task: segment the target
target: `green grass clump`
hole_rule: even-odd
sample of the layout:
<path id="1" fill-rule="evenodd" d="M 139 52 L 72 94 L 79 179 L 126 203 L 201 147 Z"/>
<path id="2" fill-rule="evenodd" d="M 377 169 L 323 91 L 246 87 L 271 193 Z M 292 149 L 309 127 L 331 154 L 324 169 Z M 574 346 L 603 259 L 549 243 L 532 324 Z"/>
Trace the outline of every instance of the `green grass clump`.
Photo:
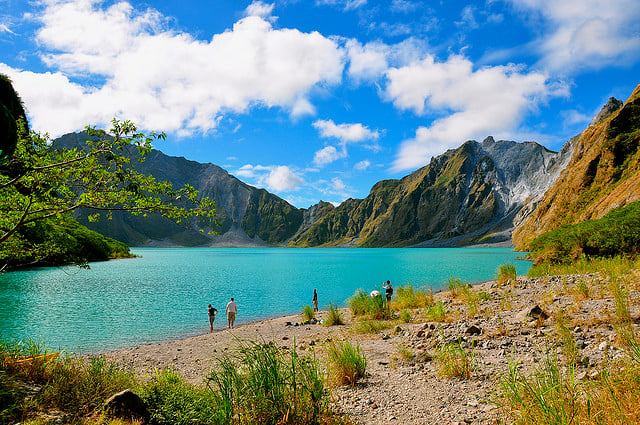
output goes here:
<path id="1" fill-rule="evenodd" d="M 391 305 L 393 309 L 398 310 L 420 308 L 425 307 L 433 303 L 433 294 L 431 290 L 417 290 L 411 285 L 400 287 L 398 287 L 395 292 L 395 299 L 392 301 Z"/>
<path id="2" fill-rule="evenodd" d="M 344 319 L 341 312 L 333 303 L 329 303 L 329 309 L 326 320 L 325 319 L 324 325 L 329 326 L 344 325 L 345 323 Z"/>
<path id="3" fill-rule="evenodd" d="M 444 322 L 447 318 L 447 309 L 441 301 L 438 302 L 430 306 L 425 309 L 425 318 L 429 321 Z"/>
<path id="4" fill-rule="evenodd" d="M 359 288 L 356 292 L 348 301 L 351 310 L 354 316 L 366 316 L 378 320 L 385 320 L 391 318 L 391 311 L 384 295 L 382 295 L 376 297 L 372 297 L 363 290 Z"/>
<path id="5" fill-rule="evenodd" d="M 220 423 L 273 425 L 286 423 L 297 424 L 317 424 L 323 415 L 328 416 L 327 400 L 324 388 L 324 377 L 317 365 L 315 358 L 310 359 L 299 355 L 296 349 L 285 352 L 272 343 L 250 343 L 240 348 L 236 356 L 221 358 L 218 366 L 207 379 L 207 384 L 218 407 L 217 417 Z"/>
<path id="6" fill-rule="evenodd" d="M 449 277 L 447 280 L 447 285 L 449 289 L 450 293 L 450 294 L 453 298 L 457 298 L 459 294 L 460 289 L 465 285 L 461 279 L 456 277 Z"/>
<path id="7" fill-rule="evenodd" d="M 353 327 L 355 333 L 362 334 L 376 334 L 383 330 L 389 329 L 393 326 L 392 322 L 388 321 L 378 320 L 373 320 L 365 318 L 364 319 L 358 320 L 357 324 Z"/>
<path id="8" fill-rule="evenodd" d="M 401 322 L 408 323 L 412 321 L 412 317 L 411 313 L 407 310 L 402 310 L 399 315 L 399 319 Z"/>
<path id="9" fill-rule="evenodd" d="M 515 280 L 517 276 L 516 268 L 514 264 L 510 263 L 507 263 L 499 266 L 497 271 L 496 282 L 500 284 L 506 283 L 510 280 Z"/>
<path id="10" fill-rule="evenodd" d="M 473 366 L 473 355 L 462 347 L 459 342 L 442 344 L 437 350 L 437 357 L 440 366 L 439 371 L 440 375 L 448 378 L 457 377 L 469 379 L 471 377 Z"/>
<path id="11" fill-rule="evenodd" d="M 354 385 L 357 380 L 365 375 L 366 371 L 367 361 L 366 357 L 360 347 L 360 345 L 354 345 L 348 341 L 344 341 L 339 343 L 330 343 L 327 347 L 328 370 L 334 382 L 339 385 Z"/>
<path id="12" fill-rule="evenodd" d="M 304 321 L 310 321 L 314 319 L 315 317 L 315 313 L 312 307 L 308 305 L 305 305 L 302 309 L 302 314 Z"/>
<path id="13" fill-rule="evenodd" d="M 210 424 L 223 423 L 224 418 L 220 411 L 219 404 L 214 392 L 208 389 L 194 386 L 186 382 L 180 375 L 169 369 L 157 371 L 155 376 L 141 388 L 140 395 L 147 405 L 150 413 L 152 422 L 162 425 L 169 424 L 173 425 Z"/>

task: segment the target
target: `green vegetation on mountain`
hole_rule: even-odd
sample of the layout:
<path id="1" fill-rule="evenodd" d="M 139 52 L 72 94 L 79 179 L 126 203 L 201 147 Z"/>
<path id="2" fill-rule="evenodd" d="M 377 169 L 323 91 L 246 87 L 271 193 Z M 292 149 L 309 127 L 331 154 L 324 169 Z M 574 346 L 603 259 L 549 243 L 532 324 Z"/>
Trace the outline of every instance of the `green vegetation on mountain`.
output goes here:
<path id="1" fill-rule="evenodd" d="M 566 225 L 540 235 L 530 243 L 530 250 L 529 257 L 534 260 L 536 264 L 544 263 L 559 264 L 571 262 L 584 257 L 588 258 L 626 256 L 634 257 L 640 254 L 640 200 L 623 207 L 615 208 L 600 219 L 594 219 L 572 225 Z"/>
<path id="2" fill-rule="evenodd" d="M 0 164 L 0 270 L 10 267 L 38 265 L 84 264 L 88 261 L 128 255 L 128 247 L 89 231 L 78 224 L 70 217 L 70 213 L 79 209 L 91 210 L 90 222 L 98 220 L 101 213 L 108 217 L 114 211 L 129 211 L 143 217 L 153 213 L 157 213 L 179 224 L 188 225 L 192 219 L 211 221 L 216 217 L 213 203 L 206 198 L 200 200 L 198 192 L 188 185 L 176 190 L 171 184 L 157 181 L 152 177 L 136 172 L 130 165 L 131 152 L 135 152 L 140 161 L 151 151 L 151 142 L 155 139 L 164 138 L 164 134 L 145 136 L 129 121 L 119 122 L 114 119 L 110 137 L 102 130 L 87 129 L 91 137 L 81 149 L 57 149 L 52 147 L 46 137 L 28 131 L 23 115 L 15 122 L 18 136 L 15 151 Z M 12 109 L 21 103 L 15 92 L 11 91 L 12 95 L 6 104 Z M 9 80 L 1 78 L 0 88 Z"/>
<path id="3" fill-rule="evenodd" d="M 244 217 L 242 219 L 242 228 L 250 238 L 257 236 L 264 241 L 273 245 L 281 243 L 295 233 L 302 223 L 303 219 L 303 215 L 302 211 L 290 205 L 290 204 L 265 190 L 252 188 Z"/>
<path id="4" fill-rule="evenodd" d="M 526 250 L 537 236 L 567 224 L 574 224 L 602 217 L 613 208 L 620 207 L 640 199 L 640 86 L 638 86 L 622 108 L 607 118 L 591 126 L 584 131 L 576 143 L 571 161 L 553 186 L 548 190 L 536 209 L 514 232 L 513 239 L 518 248 Z"/>

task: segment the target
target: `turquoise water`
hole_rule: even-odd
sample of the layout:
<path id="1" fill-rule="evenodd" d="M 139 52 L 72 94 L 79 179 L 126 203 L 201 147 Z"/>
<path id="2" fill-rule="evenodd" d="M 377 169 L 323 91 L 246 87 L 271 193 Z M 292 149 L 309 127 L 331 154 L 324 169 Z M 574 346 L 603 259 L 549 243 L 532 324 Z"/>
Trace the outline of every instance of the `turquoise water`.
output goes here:
<path id="1" fill-rule="evenodd" d="M 390 280 L 396 287 L 411 284 L 436 290 L 446 287 L 446 278 L 457 277 L 473 283 L 492 279 L 499 265 L 509 262 L 515 263 L 519 274 L 525 274 L 530 266 L 529 262 L 516 260 L 523 255 L 504 248 L 395 249 L 267 248 L 134 248 L 133 252 L 142 258 L 93 263 L 90 270 L 71 268 L 50 268 L 0 274 L 0 334 L 5 337 L 29 337 L 42 342 L 51 349 L 64 349 L 78 353 L 92 353 L 192 336 L 208 332 L 207 307 L 209 303 L 223 312 L 230 297 L 235 297 L 239 310 L 236 324 L 282 315 L 299 313 L 302 306 L 311 304 L 313 289 L 317 289 L 320 307 L 325 309 L 330 302 L 343 306 L 359 287 L 367 290 L 380 289 L 383 281 Z M 223 313 L 216 320 L 215 329 L 226 326 Z"/>

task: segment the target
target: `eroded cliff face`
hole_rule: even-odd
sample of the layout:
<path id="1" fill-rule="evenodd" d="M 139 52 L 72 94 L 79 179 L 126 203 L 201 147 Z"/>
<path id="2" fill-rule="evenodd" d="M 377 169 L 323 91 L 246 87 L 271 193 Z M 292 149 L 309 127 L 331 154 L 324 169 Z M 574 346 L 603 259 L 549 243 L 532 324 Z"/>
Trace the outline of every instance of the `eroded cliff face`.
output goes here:
<path id="1" fill-rule="evenodd" d="M 351 199 L 333 209 L 326 210 L 308 230 L 299 232 L 289 244 L 293 246 L 321 246 L 348 245 L 368 247 L 381 246 L 453 246 L 475 244 L 495 244 L 510 245 L 514 218 L 527 200 L 540 197 L 551 185 L 568 161 L 571 148 L 555 153 L 534 142 L 497 141 L 489 137 L 481 143 L 470 141 L 433 159 L 430 164 L 399 180 L 388 180 L 377 183 L 366 198 L 361 200 Z"/>
<path id="2" fill-rule="evenodd" d="M 569 164 L 538 204 L 534 211 L 521 221 L 513 236 L 513 240 L 518 248 L 525 249 L 530 241 L 540 234 L 566 224 L 578 223 L 593 218 L 600 218 L 613 208 L 623 206 L 640 198 L 640 86 L 638 86 L 622 108 L 610 113 L 585 130 L 573 144 L 573 152 Z"/>

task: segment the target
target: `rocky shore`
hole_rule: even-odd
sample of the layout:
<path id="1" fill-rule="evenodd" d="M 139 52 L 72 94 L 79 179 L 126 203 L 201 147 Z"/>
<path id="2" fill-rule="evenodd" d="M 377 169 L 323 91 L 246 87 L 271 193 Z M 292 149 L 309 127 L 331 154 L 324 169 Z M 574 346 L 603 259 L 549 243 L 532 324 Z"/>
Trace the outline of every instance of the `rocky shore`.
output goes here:
<path id="1" fill-rule="evenodd" d="M 168 343 L 142 346 L 104 354 L 107 358 L 148 377 L 158 368 L 172 368 L 194 384 L 201 384 L 218 356 L 247 341 L 272 341 L 282 348 L 313 352 L 322 360 L 324 345 L 329 341 L 349 340 L 360 345 L 367 357 L 367 375 L 353 387 L 332 387 L 331 392 L 337 410 L 347 414 L 356 424 L 487 424 L 510 423 L 495 403 L 499 393 L 500 378 L 508 371 L 510 362 L 516 362 L 524 373 L 532 372 L 550 356 L 561 355 L 562 338 L 559 324 L 563 323 L 575 342 L 578 364 L 576 379 L 585 380 L 593 378 L 606 363 L 627 355 L 617 346 L 615 329 L 615 301 L 604 278 L 594 274 L 521 279 L 500 284 L 491 282 L 473 286 L 474 293 L 482 295 L 475 315 L 470 316 L 470 305 L 447 290 L 433 295 L 436 301 L 441 301 L 447 312 L 443 321 L 426 321 L 423 309 L 410 310 L 411 322 L 396 321 L 387 329 L 374 333 L 361 334 L 356 331 L 358 323 L 346 308 L 342 311 L 347 323 L 343 326 L 328 327 L 317 325 L 292 326 L 287 324 L 302 321 L 300 316 L 282 317 Z M 444 377 L 440 371 L 441 363 L 437 356 L 438 348 L 448 343 L 458 343 L 468 353 L 472 366 L 470 378 Z M 639 317 L 639 278 L 636 274 L 629 293 L 631 317 Z M 319 318 L 323 319 L 327 312 L 320 312 Z"/>

